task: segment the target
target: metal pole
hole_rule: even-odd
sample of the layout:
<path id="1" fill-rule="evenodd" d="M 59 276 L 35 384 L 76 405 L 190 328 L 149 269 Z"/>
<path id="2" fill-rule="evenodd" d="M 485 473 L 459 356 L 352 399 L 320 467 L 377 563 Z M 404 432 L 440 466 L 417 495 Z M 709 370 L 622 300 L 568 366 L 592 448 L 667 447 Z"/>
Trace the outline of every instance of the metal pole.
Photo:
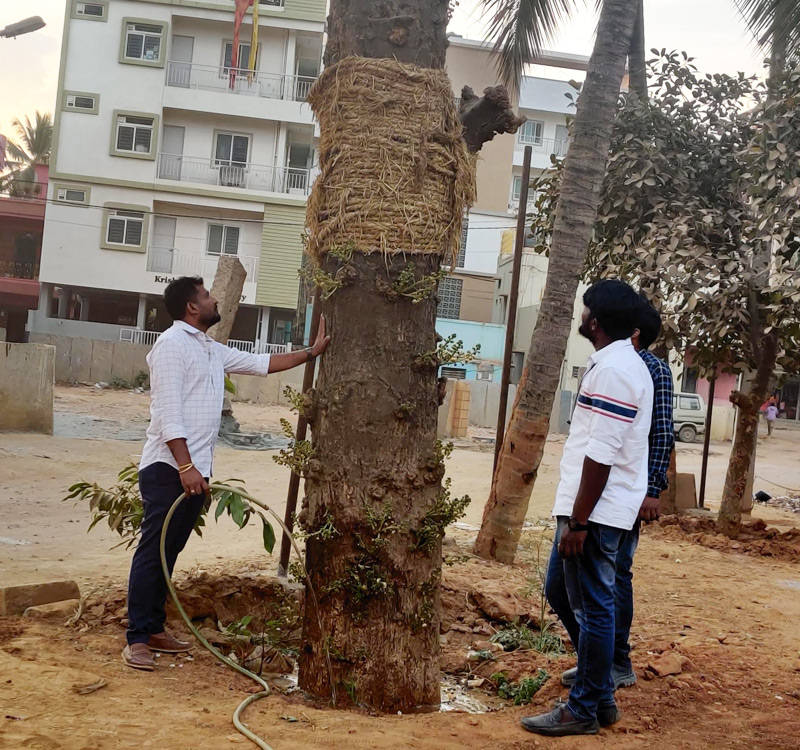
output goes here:
<path id="1" fill-rule="evenodd" d="M 293 531 L 293 525 L 296 509 L 301 476 L 293 472 L 290 476 L 284 522 L 289 531 Z M 291 540 L 285 528 L 282 534 L 278 573 L 279 577 L 286 577 L 291 547 Z M 319 295 L 315 295 L 313 303 L 309 342 L 313 344 L 317 331 L 322 308 L 319 303 Z M 302 388 L 303 393 L 307 392 L 313 385 L 316 360 L 312 358 L 305 366 Z M 298 417 L 295 435 L 298 441 L 306 439 L 308 422 L 301 412 Z"/>
<path id="2" fill-rule="evenodd" d="M 698 504 L 700 508 L 704 508 L 707 469 L 709 452 L 711 426 L 715 394 L 716 378 L 716 370 L 709 383 L 709 388 L 707 412 L 702 460 L 700 486 L 699 493 Z"/>
<path id="3" fill-rule="evenodd" d="M 497 425 L 493 471 L 496 469 L 504 435 L 508 396 L 508 391 L 516 321 L 521 264 L 524 246 L 527 204 L 532 146 L 526 146 L 524 152 L 523 173 L 519 201 L 511 286 L 508 308 L 503 366 L 501 380 L 500 401 Z"/>

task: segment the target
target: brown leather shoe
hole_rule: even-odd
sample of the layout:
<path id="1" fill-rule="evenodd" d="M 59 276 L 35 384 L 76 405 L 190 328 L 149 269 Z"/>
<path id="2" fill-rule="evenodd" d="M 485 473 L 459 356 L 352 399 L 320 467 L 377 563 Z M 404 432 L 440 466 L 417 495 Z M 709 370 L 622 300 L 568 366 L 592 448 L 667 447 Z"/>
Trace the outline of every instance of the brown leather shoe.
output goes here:
<path id="1" fill-rule="evenodd" d="M 151 635 L 147 645 L 152 650 L 165 653 L 178 653 L 190 651 L 192 647 L 190 642 L 182 641 L 176 638 L 165 631 L 158 634 Z"/>
<path id="2" fill-rule="evenodd" d="M 134 643 L 134 644 L 126 645 L 122 653 L 122 658 L 125 664 L 131 668 L 146 671 L 153 671 L 155 666 L 154 658 L 146 643 Z"/>

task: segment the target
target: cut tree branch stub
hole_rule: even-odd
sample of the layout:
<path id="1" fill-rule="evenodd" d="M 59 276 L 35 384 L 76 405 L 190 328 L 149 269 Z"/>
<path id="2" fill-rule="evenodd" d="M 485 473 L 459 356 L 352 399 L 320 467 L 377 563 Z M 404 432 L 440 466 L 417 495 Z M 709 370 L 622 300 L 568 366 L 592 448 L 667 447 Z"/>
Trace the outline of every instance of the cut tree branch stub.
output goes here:
<path id="1" fill-rule="evenodd" d="M 482 97 L 478 97 L 470 86 L 464 86 L 462 90 L 459 114 L 464 129 L 463 135 L 470 152 L 477 153 L 485 143 L 493 139 L 496 134 L 514 133 L 528 119 L 513 112 L 508 92 L 504 86 L 485 87 Z"/>

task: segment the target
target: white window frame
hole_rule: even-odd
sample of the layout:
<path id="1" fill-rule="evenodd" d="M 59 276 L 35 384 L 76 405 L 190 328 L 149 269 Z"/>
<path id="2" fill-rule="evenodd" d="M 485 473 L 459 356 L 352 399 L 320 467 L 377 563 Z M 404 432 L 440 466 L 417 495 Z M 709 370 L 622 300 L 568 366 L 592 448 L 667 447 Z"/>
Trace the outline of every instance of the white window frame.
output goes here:
<path id="1" fill-rule="evenodd" d="M 251 42 L 247 41 L 239 41 L 239 58 L 237 62 L 238 66 L 236 70 L 246 73 L 251 72 L 258 72 L 259 66 L 261 47 L 260 42 L 257 46 L 255 67 L 251 70 L 248 66 L 249 62 L 249 51 L 247 60 L 243 61 L 241 52 L 243 47 L 251 48 Z M 228 77 L 232 68 L 226 64 L 226 52 L 229 45 L 232 53 L 233 43 L 233 39 L 225 39 L 222 43 L 222 48 L 220 68 L 220 77 Z"/>
<path id="2" fill-rule="evenodd" d="M 71 18 L 79 20 L 88 20 L 93 21 L 106 22 L 108 17 L 108 0 L 72 0 Z M 95 14 L 87 14 L 80 9 L 88 5 L 101 7 L 101 12 L 99 15 Z"/>
<path id="3" fill-rule="evenodd" d="M 250 134 L 224 130 L 215 130 L 213 142 L 213 152 L 212 159 L 214 167 L 225 166 L 233 166 L 246 168 L 250 162 L 250 158 L 252 145 L 252 138 Z M 247 154 L 245 160 L 242 162 L 233 159 L 233 147 L 235 138 L 244 138 L 247 142 Z M 218 141 L 220 136 L 231 136 L 230 158 L 221 158 L 217 156 L 218 146 Z"/>
<path id="4" fill-rule="evenodd" d="M 511 196 L 512 204 L 514 205 L 518 204 L 521 195 L 522 179 L 522 175 L 514 175 L 512 179 L 512 185 Z"/>
<path id="5" fill-rule="evenodd" d="M 92 114 L 97 115 L 99 112 L 99 94 L 86 92 L 68 91 L 64 91 L 63 98 L 63 105 L 62 110 L 70 112 L 74 112 L 84 114 Z M 93 102 L 90 107 L 77 106 L 77 99 L 89 99 Z"/>
<path id="6" fill-rule="evenodd" d="M 137 249 L 143 247 L 146 236 L 146 218 L 144 212 L 135 211 L 127 209 L 113 207 L 108 209 L 104 234 L 106 245 L 110 246 Z M 110 238 L 110 232 L 113 221 L 123 222 L 123 240 L 119 242 Z M 129 227 L 139 223 L 139 238 L 138 242 L 128 242 L 128 235 Z"/>
<path id="7" fill-rule="evenodd" d="M 158 115 L 153 114 L 115 110 L 113 122 L 111 151 L 111 155 L 133 158 L 147 159 L 151 160 L 155 159 L 159 122 Z M 120 148 L 119 143 L 120 128 L 133 128 L 132 149 Z M 148 151 L 136 150 L 137 135 L 141 132 L 149 132 L 149 146 Z M 145 120 L 150 122 L 128 122 L 128 117 L 137 120 Z"/>
<path id="8" fill-rule="evenodd" d="M 163 67 L 165 61 L 168 32 L 168 24 L 163 21 L 153 19 L 133 18 L 122 18 L 122 33 L 120 45 L 120 63 L 132 64 L 155 67 Z M 142 36 L 141 45 L 141 52 L 139 56 L 132 56 L 128 54 L 128 42 L 131 34 Z M 154 57 L 145 56 L 148 40 L 158 38 L 158 54 Z"/>
<path id="9" fill-rule="evenodd" d="M 242 234 L 241 229 L 238 225 L 213 222 L 209 222 L 207 232 L 207 241 L 206 254 L 213 257 L 220 257 L 223 255 L 230 255 L 239 256 L 239 246 Z M 221 228 L 220 242 L 219 251 L 212 250 L 211 244 L 212 240 L 211 236 L 213 228 Z M 235 230 L 236 236 L 236 248 L 235 252 L 229 252 L 226 248 L 229 233 L 233 233 Z"/>
<path id="10" fill-rule="evenodd" d="M 518 143 L 525 145 L 530 145 L 541 146 L 543 143 L 544 125 L 544 121 L 528 119 L 519 129 L 518 134 Z M 535 132 L 531 135 L 527 133 L 529 126 L 534 126 Z"/>
<path id="11" fill-rule="evenodd" d="M 85 205 L 89 203 L 89 196 L 90 192 L 88 188 L 69 185 L 55 184 L 53 194 L 55 201 L 80 205 Z M 80 198 L 75 197 L 75 193 L 83 194 Z M 73 193 L 72 197 L 69 193 Z"/>

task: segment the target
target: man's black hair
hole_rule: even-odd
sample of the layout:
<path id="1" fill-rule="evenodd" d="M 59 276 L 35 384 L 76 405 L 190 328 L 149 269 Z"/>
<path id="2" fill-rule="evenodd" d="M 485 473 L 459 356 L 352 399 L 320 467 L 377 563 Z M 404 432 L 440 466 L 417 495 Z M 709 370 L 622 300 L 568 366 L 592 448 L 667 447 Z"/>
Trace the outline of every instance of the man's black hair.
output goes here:
<path id="1" fill-rule="evenodd" d="M 164 302 L 168 313 L 173 320 L 181 320 L 185 317 L 187 304 L 196 300 L 199 287 L 203 285 L 204 281 L 201 277 L 197 276 L 192 277 L 184 276 L 171 281 L 167 286 L 164 292 Z"/>
<path id="2" fill-rule="evenodd" d="M 591 316 L 597 320 L 598 325 L 611 340 L 618 340 L 629 338 L 638 324 L 639 312 L 641 303 L 639 295 L 627 284 L 618 280 L 602 280 L 592 285 L 584 294 L 583 299 L 585 306 L 589 309 Z"/>
<path id="3" fill-rule="evenodd" d="M 639 322 L 637 326 L 640 332 L 639 339 L 639 343 L 640 349 L 645 350 L 649 349 L 659 336 L 662 326 L 661 316 L 645 297 L 640 295 L 641 303 L 639 314 Z"/>

